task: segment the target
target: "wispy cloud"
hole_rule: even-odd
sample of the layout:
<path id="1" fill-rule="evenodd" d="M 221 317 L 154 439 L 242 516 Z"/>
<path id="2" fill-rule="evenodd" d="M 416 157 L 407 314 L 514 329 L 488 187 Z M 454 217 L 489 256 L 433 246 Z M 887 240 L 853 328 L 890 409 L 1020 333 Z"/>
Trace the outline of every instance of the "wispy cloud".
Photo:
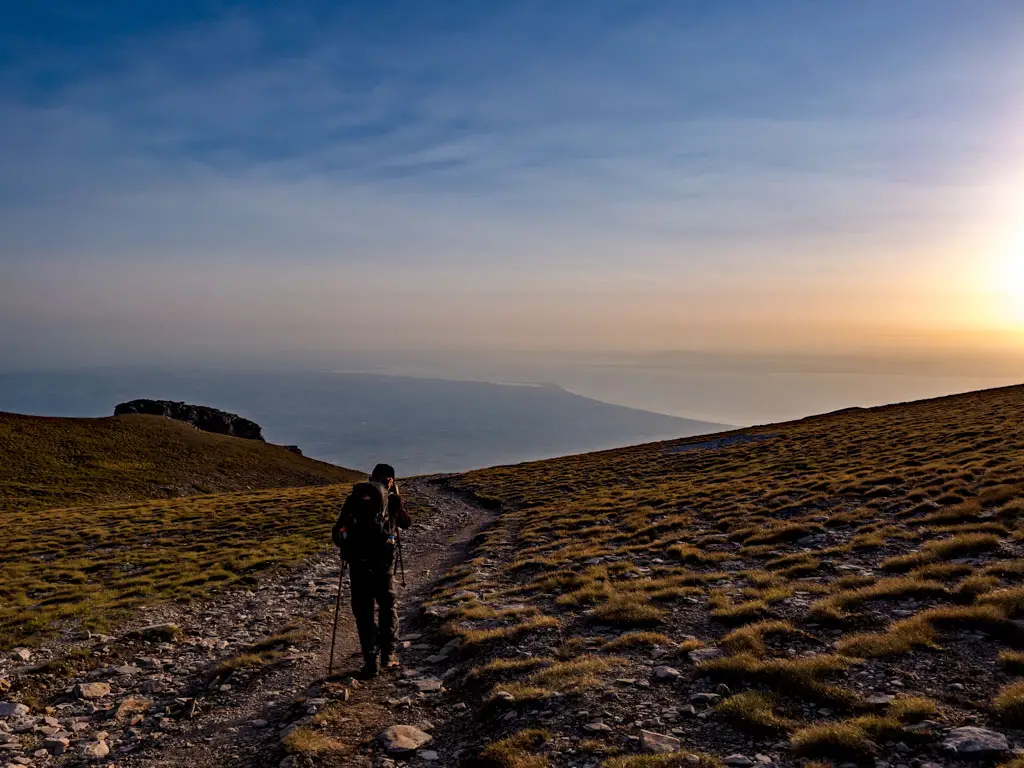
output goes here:
<path id="1" fill-rule="evenodd" d="M 147 273 L 182 289 L 186 270 L 226 272 L 243 265 L 264 267 L 238 280 L 265 292 L 302 265 L 319 265 L 328 283 L 379 269 L 409 270 L 442 288 L 471 274 L 481 289 L 499 288 L 524 271 L 545 270 L 544 285 L 568 288 L 579 279 L 629 282 L 638 271 L 683 284 L 727 278 L 758 282 L 770 294 L 780 273 L 851 280 L 864 265 L 891 261 L 895 249 L 907 263 L 951 258 L 942 241 L 975 242 L 987 235 L 993 212 L 1019 182 L 1004 171 L 1006 154 L 1024 155 L 1024 143 L 1006 122 L 1024 115 L 1011 97 L 1022 92 L 1021 13 L 995 3 L 969 14 L 950 3 L 862 4 L 841 14 L 796 3 L 771 14 L 663 3 L 629 14 L 613 3 L 572 8 L 522 3 L 464 15 L 419 9 L 368 17 L 300 9 L 243 13 L 69 46 L 42 43 L 8 58 L 0 73 L 0 269 L 24 328 L 32 308 L 25 290 L 59 280 L 62 268 L 108 275 L 107 292 L 66 289 L 61 307 L 98 301 L 115 290 L 149 292 Z M 512 280 L 530 300 L 527 282 Z"/>

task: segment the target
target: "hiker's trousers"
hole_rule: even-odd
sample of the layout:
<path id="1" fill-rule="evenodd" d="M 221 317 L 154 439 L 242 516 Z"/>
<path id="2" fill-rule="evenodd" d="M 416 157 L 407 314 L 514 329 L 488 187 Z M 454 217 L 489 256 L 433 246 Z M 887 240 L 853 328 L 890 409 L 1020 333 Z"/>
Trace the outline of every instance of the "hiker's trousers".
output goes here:
<path id="1" fill-rule="evenodd" d="M 393 558 L 379 561 L 354 563 L 350 565 L 350 586 L 352 611 L 356 622 L 359 639 L 364 659 L 370 660 L 378 651 L 385 653 L 393 651 L 397 642 L 398 626 L 398 611 L 393 579 Z M 375 616 L 375 603 L 379 608 L 379 629 Z"/>

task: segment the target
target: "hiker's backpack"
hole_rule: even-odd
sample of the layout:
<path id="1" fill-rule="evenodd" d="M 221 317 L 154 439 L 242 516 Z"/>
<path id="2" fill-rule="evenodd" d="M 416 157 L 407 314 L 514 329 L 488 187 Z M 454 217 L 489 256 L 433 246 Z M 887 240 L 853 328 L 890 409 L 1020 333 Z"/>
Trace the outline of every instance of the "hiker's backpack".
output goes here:
<path id="1" fill-rule="evenodd" d="M 333 533 L 334 542 L 340 549 L 342 558 L 348 561 L 374 559 L 390 553 L 388 548 L 393 540 L 392 528 L 388 511 L 388 490 L 382 485 L 368 480 L 355 484 L 344 503 Z"/>

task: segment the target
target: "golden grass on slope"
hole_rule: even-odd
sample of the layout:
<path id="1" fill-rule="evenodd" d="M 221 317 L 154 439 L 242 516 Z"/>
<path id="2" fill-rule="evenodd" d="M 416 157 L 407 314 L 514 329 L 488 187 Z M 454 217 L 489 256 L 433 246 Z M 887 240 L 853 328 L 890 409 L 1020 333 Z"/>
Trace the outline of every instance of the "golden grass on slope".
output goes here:
<path id="1" fill-rule="evenodd" d="M 361 474 L 301 456 L 279 446 L 199 431 L 187 424 L 161 417 L 135 415 L 94 419 L 33 417 L 0 412 L 0 507 L 4 512 L 222 492 L 354 482 Z"/>
<path id="2" fill-rule="evenodd" d="M 476 768 L 546 768 L 549 764 L 547 758 L 536 753 L 550 740 L 550 734 L 542 729 L 526 729 L 489 745 L 469 764 Z"/>
<path id="3" fill-rule="evenodd" d="M 348 486 L 326 486 L 229 494 L 39 511 L 12 511 L 0 517 L 0 539 L 6 545 L 0 563 L 0 647 L 35 642 L 68 621 L 82 621 L 85 627 L 98 630 L 110 627 L 139 605 L 155 601 L 193 598 L 234 585 L 253 583 L 259 573 L 276 566 L 293 564 L 324 547 L 330 526 Z"/>
<path id="4" fill-rule="evenodd" d="M 699 686 L 726 682 L 731 694 L 714 716 L 686 728 L 690 736 L 734 753 L 750 747 L 718 722 L 777 732 L 794 730 L 793 749 L 802 757 L 910 760 L 920 744 L 909 724 L 944 716 L 919 686 L 963 681 L 968 709 L 1006 681 L 994 658 L 1000 651 L 1007 672 L 1024 667 L 1012 648 L 1024 647 L 1024 549 L 1024 386 L 927 401 L 833 414 L 721 436 L 640 446 L 467 473 L 452 480 L 453 486 L 501 504 L 502 512 L 479 550 L 495 567 L 463 579 L 499 612 L 511 597 L 559 620 L 558 632 L 533 633 L 515 641 L 534 658 L 569 660 L 584 653 L 615 651 L 632 660 L 631 678 L 653 663 L 674 663 Z M 879 665 L 863 658 L 885 657 L 886 674 L 909 681 L 906 692 L 883 713 L 866 715 L 864 672 Z M 690 758 L 674 756 L 620 756 L 615 765 L 676 765 Z M 650 689 L 625 686 L 615 694 L 630 707 L 648 707 Z M 806 719 L 808 701 L 831 713 L 803 728 L 785 718 L 791 711 Z M 471 631 L 504 632 L 481 610 Z M 516 725 L 530 725 L 533 709 L 524 706 Z M 909 755 L 891 753 L 899 740 L 911 746 Z M 694 667 L 686 651 L 706 648 Z M 525 696 L 546 696 L 535 683 Z M 629 631 L 656 624 L 654 634 Z M 1014 706 L 1007 696 L 999 701 L 1007 712 Z M 438 598 L 453 610 L 451 595 Z"/>
<path id="5" fill-rule="evenodd" d="M 738 727 L 758 733 L 782 732 L 794 727 L 794 723 L 787 718 L 779 716 L 775 711 L 779 703 L 777 697 L 760 691 L 747 691 L 725 699 L 716 707 L 716 711 L 738 725 Z"/>

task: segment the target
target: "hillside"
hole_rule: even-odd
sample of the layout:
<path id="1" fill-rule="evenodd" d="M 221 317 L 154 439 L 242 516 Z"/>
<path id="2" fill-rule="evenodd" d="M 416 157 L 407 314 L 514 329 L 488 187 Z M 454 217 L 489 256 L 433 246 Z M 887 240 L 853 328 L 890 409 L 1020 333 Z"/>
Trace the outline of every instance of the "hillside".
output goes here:
<path id="1" fill-rule="evenodd" d="M 469 473 L 454 480 L 457 487 L 502 505 L 503 512 L 484 537 L 475 560 L 452 573 L 430 602 L 443 635 L 461 640 L 464 661 L 446 678 L 451 697 L 468 702 L 476 715 L 434 732 L 436 749 L 484 750 L 474 766 L 670 766 L 721 762 L 799 764 L 809 759 L 902 766 L 1006 756 L 1024 733 L 1024 534 L 1024 388 L 1016 387 L 908 404 L 833 414 L 699 441 L 678 441 Z M 982 733 L 954 729 L 981 726 Z"/>
<path id="2" fill-rule="evenodd" d="M 489 768 L 645 768 L 858 765 L 892 768 L 981 765 L 1021 768 L 1014 754 L 1024 742 L 1024 388 L 1015 387 L 872 409 L 858 409 L 739 431 L 402 483 L 415 523 L 405 536 L 409 586 L 401 595 L 402 670 L 367 683 L 351 680 L 357 641 L 346 610 L 337 636 L 341 673 L 325 679 L 339 561 L 323 549 L 339 488 L 287 489 L 49 510 L 42 527 L 35 512 L 17 512 L 0 521 L 0 534 L 15 556 L 0 562 L 0 644 L 33 643 L 33 666 L 20 668 L 0 655 L 0 686 L 9 675 L 8 700 L 24 706 L 11 754 L 30 755 L 47 743 L 40 728 L 61 728 L 75 751 L 55 764 L 70 763 L 85 749 L 115 750 L 125 768 L 388 765 L 382 733 L 399 724 L 421 745 L 409 764 Z M 173 635 L 83 636 L 78 628 L 103 629 L 126 618 L 177 623 Z M 93 682 L 106 686 L 97 700 L 69 700 L 68 692 Z"/>
<path id="3" fill-rule="evenodd" d="M 0 412 L 0 508 L 6 512 L 62 506 L 172 497 L 195 494 L 350 482 L 357 476 L 355 472 L 294 454 L 283 447 L 198 431 L 188 425 L 161 417 L 127 416 L 91 419 L 35 417 Z"/>

